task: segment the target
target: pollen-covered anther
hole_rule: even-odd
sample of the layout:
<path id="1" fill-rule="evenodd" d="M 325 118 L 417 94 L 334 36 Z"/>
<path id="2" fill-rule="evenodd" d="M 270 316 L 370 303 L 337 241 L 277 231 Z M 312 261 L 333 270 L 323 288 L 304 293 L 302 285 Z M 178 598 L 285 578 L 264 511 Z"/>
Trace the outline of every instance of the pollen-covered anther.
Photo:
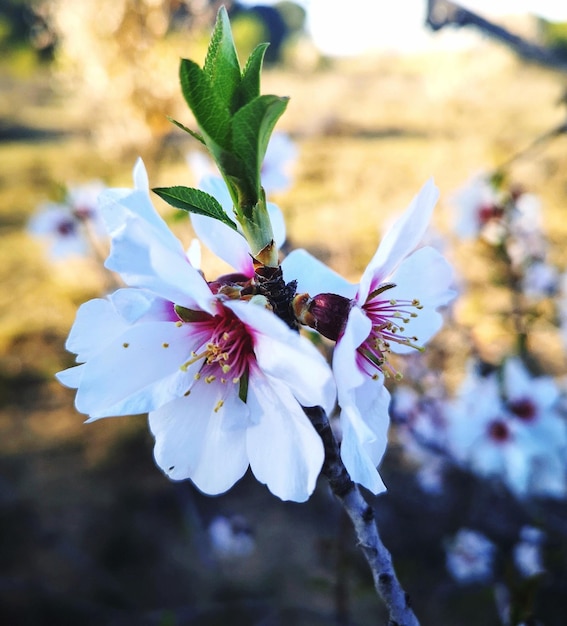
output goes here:
<path id="1" fill-rule="evenodd" d="M 212 375 L 209 375 L 205 377 L 205 381 L 208 385 L 216 380 L 216 376 Z"/>
<path id="2" fill-rule="evenodd" d="M 219 400 L 215 406 L 214 408 L 214 412 L 216 413 L 221 409 L 224 404 L 224 402 L 223 400 Z"/>

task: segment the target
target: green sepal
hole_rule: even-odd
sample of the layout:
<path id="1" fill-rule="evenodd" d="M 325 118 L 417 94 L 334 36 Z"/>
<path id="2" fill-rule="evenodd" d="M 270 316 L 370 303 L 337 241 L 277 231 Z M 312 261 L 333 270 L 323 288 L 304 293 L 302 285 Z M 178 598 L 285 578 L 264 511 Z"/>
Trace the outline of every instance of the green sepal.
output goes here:
<path id="1" fill-rule="evenodd" d="M 168 121 L 169 121 L 176 126 L 185 132 L 189 134 L 200 142 L 205 145 L 205 141 L 202 135 L 196 131 L 193 130 L 185 126 L 185 125 L 171 117 L 167 116 Z"/>
<path id="2" fill-rule="evenodd" d="M 272 131 L 276 123 L 287 107 L 288 98 L 271 95 L 259 96 L 243 107 L 233 116 L 232 124 L 233 146 L 233 152 L 246 167 L 246 176 L 249 186 L 255 190 L 257 200 L 260 196 L 260 188 L 261 184 L 260 175 L 261 167 Z"/>
<path id="3" fill-rule="evenodd" d="M 203 191 L 197 189 L 180 186 L 157 188 L 152 189 L 157 195 L 173 207 L 197 214 L 202 215 L 216 219 L 236 230 L 237 226 L 226 213 L 218 201 L 212 196 Z"/>
<path id="4" fill-rule="evenodd" d="M 246 404 L 248 391 L 249 381 L 249 373 L 248 368 L 241 377 L 239 381 L 239 390 L 238 394 L 240 399 Z"/>
<path id="5" fill-rule="evenodd" d="M 175 304 L 174 307 L 175 312 L 181 321 L 189 323 L 205 321 L 210 320 L 211 316 L 207 313 L 203 311 L 189 309 L 180 305 Z"/>

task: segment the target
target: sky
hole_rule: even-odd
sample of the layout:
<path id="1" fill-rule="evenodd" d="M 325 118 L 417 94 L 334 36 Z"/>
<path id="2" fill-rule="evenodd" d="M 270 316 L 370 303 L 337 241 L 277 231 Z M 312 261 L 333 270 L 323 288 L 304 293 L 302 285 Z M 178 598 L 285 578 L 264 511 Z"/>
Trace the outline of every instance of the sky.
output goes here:
<path id="1" fill-rule="evenodd" d="M 307 28 L 315 44 L 322 53 L 333 56 L 350 56 L 372 51 L 412 52 L 439 47 L 456 47 L 469 45 L 479 36 L 470 29 L 463 30 L 449 29 L 433 34 L 424 25 L 426 0 L 294 0 L 307 9 Z M 567 21 L 567 0 L 461 0 L 460 4 L 489 18 L 496 18 L 508 14 L 532 13 L 552 21 Z M 277 0 L 241 0 L 242 4 L 272 4 Z"/>

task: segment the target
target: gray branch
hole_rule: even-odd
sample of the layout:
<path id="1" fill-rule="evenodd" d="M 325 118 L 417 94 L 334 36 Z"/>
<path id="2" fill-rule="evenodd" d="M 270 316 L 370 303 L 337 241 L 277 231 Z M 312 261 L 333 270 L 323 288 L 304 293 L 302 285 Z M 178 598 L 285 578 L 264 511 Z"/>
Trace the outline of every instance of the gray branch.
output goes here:
<path id="1" fill-rule="evenodd" d="M 463 7 L 449 0 L 428 0 L 426 24 L 435 32 L 449 25 L 457 27 L 471 26 L 478 29 L 486 35 L 511 48 L 517 55 L 526 60 L 563 72 L 567 72 L 567 62 L 548 48 L 531 42 Z"/>
<path id="2" fill-rule="evenodd" d="M 419 623 L 410 605 L 408 594 L 404 592 L 395 574 L 391 555 L 381 540 L 376 523 L 373 510 L 364 499 L 359 488 L 351 479 L 341 459 L 338 445 L 333 433 L 327 416 L 321 407 L 309 407 L 304 409 L 321 438 L 325 449 L 325 459 L 322 472 L 326 477 L 334 494 L 341 503 L 353 523 L 360 547 L 371 569 L 376 589 L 389 610 L 389 626 L 419 626 Z"/>

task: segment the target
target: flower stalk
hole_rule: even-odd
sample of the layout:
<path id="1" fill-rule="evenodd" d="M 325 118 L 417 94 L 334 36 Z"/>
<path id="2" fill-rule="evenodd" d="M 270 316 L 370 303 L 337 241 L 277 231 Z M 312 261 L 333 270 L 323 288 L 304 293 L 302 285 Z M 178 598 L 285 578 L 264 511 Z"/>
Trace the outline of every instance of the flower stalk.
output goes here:
<path id="1" fill-rule="evenodd" d="M 325 456 L 322 472 L 328 480 L 333 493 L 340 502 L 351 520 L 361 549 L 370 567 L 376 590 L 386 605 L 389 613 L 389 623 L 398 626 L 419 626 L 419 622 L 410 605 L 408 594 L 401 587 L 394 570 L 391 555 L 381 539 L 372 508 L 365 500 L 359 488 L 351 479 L 341 459 L 339 448 L 326 413 L 322 408 L 318 407 L 304 407 L 305 412 L 323 441 Z"/>

